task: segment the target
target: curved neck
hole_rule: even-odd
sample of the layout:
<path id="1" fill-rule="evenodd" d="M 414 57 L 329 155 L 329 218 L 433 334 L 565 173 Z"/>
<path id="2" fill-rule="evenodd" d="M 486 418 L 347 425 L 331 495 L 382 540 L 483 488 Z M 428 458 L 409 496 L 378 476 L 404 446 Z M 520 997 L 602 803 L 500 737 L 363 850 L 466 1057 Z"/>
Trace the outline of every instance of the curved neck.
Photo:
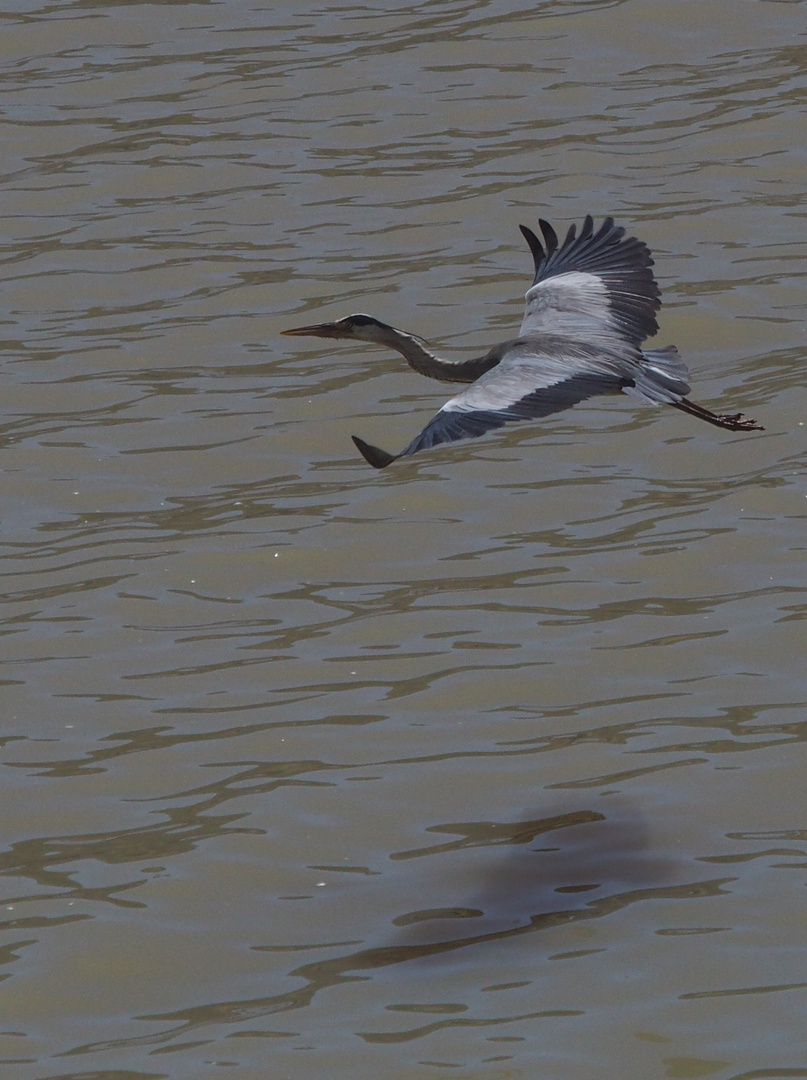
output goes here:
<path id="1" fill-rule="evenodd" d="M 449 382 L 473 382 L 499 362 L 489 354 L 485 356 L 463 361 L 450 361 L 438 357 L 427 347 L 428 343 L 423 339 L 416 336 L 385 325 L 374 327 L 373 339 L 376 343 L 388 346 L 401 354 L 415 371 L 437 380 Z"/>

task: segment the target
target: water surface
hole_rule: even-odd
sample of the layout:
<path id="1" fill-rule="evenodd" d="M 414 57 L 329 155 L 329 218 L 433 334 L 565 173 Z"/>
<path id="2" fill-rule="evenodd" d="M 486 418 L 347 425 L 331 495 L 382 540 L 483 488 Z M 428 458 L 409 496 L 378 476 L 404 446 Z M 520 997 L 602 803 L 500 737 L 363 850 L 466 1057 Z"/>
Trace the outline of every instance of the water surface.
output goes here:
<path id="1" fill-rule="evenodd" d="M 807 849 L 805 678 L 804 252 L 807 58 L 803 1 L 436 0 L 415 5 L 30 2 L 7 5 L 2 21 L 4 396 L 2 857 L 4 864 L 0 1061 L 13 1080 L 239 1077 L 531 1078 L 806 1077 L 804 892 Z M 659 344 L 676 342 L 693 370 L 694 400 L 758 417 L 766 433 L 734 436 L 670 411 L 610 399 L 373 471 L 354 453 L 350 434 L 399 450 L 448 396 L 379 349 L 278 336 L 283 328 L 361 310 L 430 338 L 450 357 L 480 352 L 517 329 L 532 262 L 516 226 L 545 216 L 560 229 L 587 214 L 612 214 L 652 246 L 664 295 Z"/>

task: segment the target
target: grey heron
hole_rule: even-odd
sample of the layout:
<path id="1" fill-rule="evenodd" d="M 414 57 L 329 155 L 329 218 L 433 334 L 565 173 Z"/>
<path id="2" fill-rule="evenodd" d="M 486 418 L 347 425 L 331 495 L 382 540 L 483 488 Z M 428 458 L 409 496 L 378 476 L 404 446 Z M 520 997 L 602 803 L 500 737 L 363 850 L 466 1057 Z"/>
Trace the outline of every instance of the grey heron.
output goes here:
<path id="1" fill-rule="evenodd" d="M 586 216 L 579 233 L 573 224 L 561 245 L 551 224 L 539 219 L 544 244 L 527 226 L 519 226 L 535 260 L 535 279 L 526 294 L 526 310 L 518 336 L 493 346 L 483 357 L 457 361 L 438 358 L 423 338 L 394 328 L 366 314 L 353 314 L 339 320 L 285 330 L 285 335 L 358 340 L 384 346 L 400 352 L 415 371 L 441 381 L 471 384 L 447 402 L 412 442 L 396 455 L 353 437 L 353 441 L 368 463 L 379 470 L 397 459 L 440 444 L 479 436 L 508 422 L 538 419 L 563 410 L 596 395 L 626 393 L 649 405 L 666 404 L 711 424 L 732 431 L 764 430 L 757 422 L 740 414 L 717 414 L 689 400 L 688 370 L 674 346 L 642 351 L 642 342 L 658 333 L 656 315 L 661 305 L 660 292 L 651 268 L 655 264 L 648 247 L 607 216 L 596 232 L 591 214 Z"/>

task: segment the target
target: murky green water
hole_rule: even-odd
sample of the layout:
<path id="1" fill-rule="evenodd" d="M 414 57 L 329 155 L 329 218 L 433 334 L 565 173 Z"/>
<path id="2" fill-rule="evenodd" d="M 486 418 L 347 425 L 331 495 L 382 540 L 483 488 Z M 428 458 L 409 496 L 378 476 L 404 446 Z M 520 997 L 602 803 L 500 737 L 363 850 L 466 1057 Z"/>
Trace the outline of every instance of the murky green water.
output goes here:
<path id="1" fill-rule="evenodd" d="M 2 958 L 0 1061 L 12 1080 L 196 1080 L 201 1077 L 528 1080 L 807 1077 L 805 895 L 807 850 L 805 359 L 807 3 L 782 0 L 570 0 L 351 4 L 32 2 L 7 5 L 2 20 L 3 495 Z M 400 450 L 451 393 L 378 349 L 278 336 L 285 327 L 362 310 L 429 338 L 451 357 L 482 350 L 517 330 L 532 263 L 516 227 L 544 216 L 561 228 L 589 213 L 613 215 L 652 246 L 665 299 L 659 344 L 676 342 L 692 368 L 694 400 L 758 417 L 764 435 L 730 435 L 674 412 L 612 399 L 373 471 L 353 451 L 351 433 Z"/>

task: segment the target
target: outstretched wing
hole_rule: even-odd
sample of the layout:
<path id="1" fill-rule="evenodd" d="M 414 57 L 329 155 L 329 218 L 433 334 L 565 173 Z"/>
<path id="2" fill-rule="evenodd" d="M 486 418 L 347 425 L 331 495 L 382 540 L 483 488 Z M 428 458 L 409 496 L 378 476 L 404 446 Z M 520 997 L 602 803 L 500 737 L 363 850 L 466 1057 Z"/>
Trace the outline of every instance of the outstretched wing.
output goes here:
<path id="1" fill-rule="evenodd" d="M 658 333 L 656 314 L 660 307 L 660 293 L 652 271 L 653 260 L 647 245 L 634 237 L 630 237 L 608 216 L 595 234 L 592 217 L 587 215 L 579 235 L 575 225 L 571 225 L 562 246 L 549 223 L 539 220 L 546 250 L 536 235 L 524 225 L 519 228 L 529 244 L 535 263 L 535 281 L 526 294 L 526 308 L 520 336 L 550 333 L 601 344 L 611 348 L 637 347 L 648 337 Z"/>
<path id="2" fill-rule="evenodd" d="M 397 458 L 445 443 L 480 436 L 509 422 L 537 419 L 564 410 L 593 396 L 618 393 L 633 381 L 620 372 L 618 358 L 609 358 L 590 346 L 567 341 L 560 342 L 547 339 L 546 355 L 531 355 L 531 342 L 516 340 L 500 364 L 446 403 L 421 432 L 401 453 L 394 456 L 353 436 L 353 441 L 368 462 L 376 468 L 383 468 Z"/>

